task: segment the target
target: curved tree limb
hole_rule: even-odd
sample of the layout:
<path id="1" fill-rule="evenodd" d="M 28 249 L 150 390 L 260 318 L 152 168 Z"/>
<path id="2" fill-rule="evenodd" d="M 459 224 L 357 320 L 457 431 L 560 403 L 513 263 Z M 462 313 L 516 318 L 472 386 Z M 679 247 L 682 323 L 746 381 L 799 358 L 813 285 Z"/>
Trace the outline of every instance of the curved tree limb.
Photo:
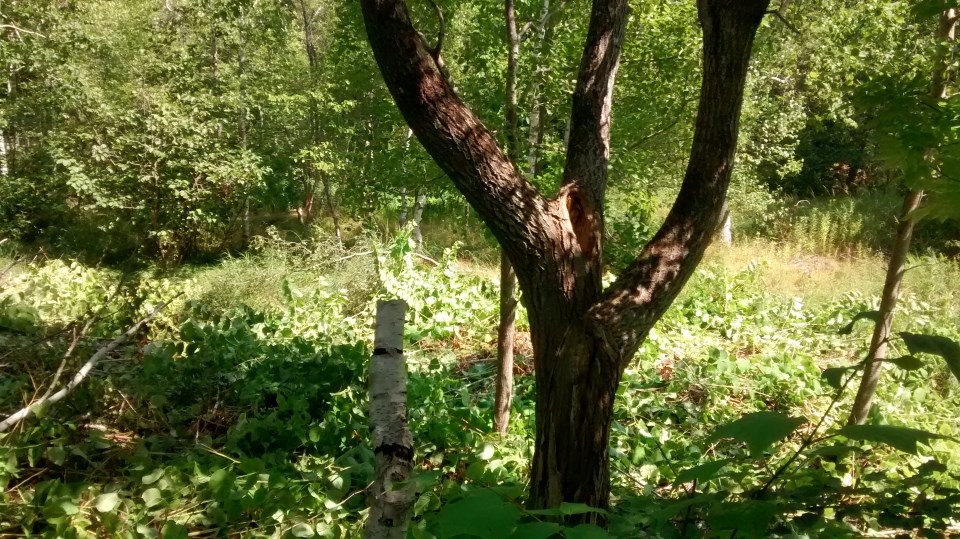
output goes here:
<path id="1" fill-rule="evenodd" d="M 423 39 L 413 27 L 405 0 L 362 0 L 361 4 L 368 38 L 386 84 L 403 116 L 423 146 L 481 216 L 504 247 L 515 265 L 531 264 L 536 266 L 551 248 L 551 235 L 547 226 L 548 202 L 531 183 L 525 180 L 498 145 L 495 137 L 472 111 L 464 104 L 444 77 Z"/>
<path id="2" fill-rule="evenodd" d="M 577 84 L 572 99 L 570 130 L 563 180 L 564 186 L 576 186 L 587 203 L 601 213 L 607 180 L 607 172 L 610 155 L 610 129 L 613 89 L 619 64 L 629 7 L 626 0 L 593 1 L 589 28 L 580 65 Z"/>
<path id="3" fill-rule="evenodd" d="M 698 0 L 698 10 L 703 31 L 704 61 L 700 101 L 690 158 L 681 188 L 674 205 L 660 229 L 635 260 L 605 292 L 601 301 L 590 309 L 588 320 L 597 336 L 624 367 L 692 274 L 710 242 L 721 215 L 732 171 L 738 136 L 740 110 L 754 36 L 771 0 Z"/>

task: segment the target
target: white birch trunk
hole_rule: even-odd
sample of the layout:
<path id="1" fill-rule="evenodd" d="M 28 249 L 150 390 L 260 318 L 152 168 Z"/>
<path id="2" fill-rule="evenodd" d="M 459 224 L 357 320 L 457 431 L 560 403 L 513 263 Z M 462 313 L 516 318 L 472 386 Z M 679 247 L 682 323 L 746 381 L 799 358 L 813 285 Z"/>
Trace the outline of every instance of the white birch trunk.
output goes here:
<path id="1" fill-rule="evenodd" d="M 732 246 L 733 242 L 732 233 L 732 214 L 729 207 L 729 203 L 728 201 L 724 203 L 720 223 L 717 232 L 718 239 L 726 246 Z"/>
<path id="2" fill-rule="evenodd" d="M 426 196 L 425 191 L 419 190 L 416 199 L 413 210 L 412 220 L 414 224 L 413 234 L 415 241 L 418 246 L 421 246 L 423 242 L 423 238 L 421 226 L 421 221 L 426 201 Z"/>
<path id="3" fill-rule="evenodd" d="M 373 355 L 370 366 L 370 410 L 373 444 L 376 461 L 376 476 L 371 489 L 371 506 L 363 537 L 370 539 L 406 539 L 414 497 L 414 492 L 411 485 L 396 486 L 412 477 L 413 439 L 407 424 L 405 365 L 403 353 L 403 328 L 406 305 L 402 300 L 378 301 Z"/>

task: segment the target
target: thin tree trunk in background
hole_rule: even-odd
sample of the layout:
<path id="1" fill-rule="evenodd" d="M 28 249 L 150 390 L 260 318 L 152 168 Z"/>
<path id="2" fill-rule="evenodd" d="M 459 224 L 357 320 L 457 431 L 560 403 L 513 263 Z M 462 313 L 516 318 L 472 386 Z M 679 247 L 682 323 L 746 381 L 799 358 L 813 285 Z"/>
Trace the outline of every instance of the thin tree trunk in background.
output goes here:
<path id="1" fill-rule="evenodd" d="M 9 175 L 8 163 L 7 140 L 7 133 L 4 129 L 0 135 L 0 176 L 5 177 Z"/>
<path id="2" fill-rule="evenodd" d="M 211 28 L 211 76 L 212 92 L 215 97 L 219 97 L 219 41 L 216 27 L 215 26 Z M 222 121 L 218 120 L 217 124 L 216 133 L 217 138 L 222 137 Z"/>
<path id="3" fill-rule="evenodd" d="M 733 242 L 732 233 L 732 214 L 729 205 L 729 200 L 725 200 L 721 215 L 720 225 L 717 232 L 718 239 L 726 246 L 731 246 Z"/>
<path id="4" fill-rule="evenodd" d="M 549 73 L 549 60 L 547 56 L 553 39 L 556 14 L 550 10 L 550 0 L 543 0 L 540 20 L 537 26 L 537 38 L 535 44 L 533 66 L 534 71 L 531 83 L 530 97 L 531 101 L 528 140 L 529 144 L 528 153 L 528 168 L 531 179 L 537 177 L 541 170 L 541 148 L 543 143 L 545 124 L 547 113 L 546 103 L 541 94 Z M 559 0 L 557 10 L 561 8 L 566 0 Z"/>
<path id="5" fill-rule="evenodd" d="M 403 352 L 403 329 L 406 305 L 402 300 L 378 301 L 373 355 L 370 365 L 370 413 L 373 449 L 375 454 L 375 480 L 370 490 L 371 506 L 364 533 L 366 539 L 406 539 L 408 526 L 414 499 L 414 491 L 411 485 L 401 485 L 412 476 L 414 451 L 412 435 L 407 423 L 406 367 Z"/>
<path id="6" fill-rule="evenodd" d="M 423 237 L 421 223 L 422 217 L 426 202 L 426 191 L 418 188 L 412 214 L 413 230 L 413 236 L 417 246 L 421 246 L 423 242 Z"/>
<path id="7" fill-rule="evenodd" d="M 325 201 L 333 222 L 335 234 L 338 242 L 342 244 L 342 237 L 339 219 L 333 201 L 330 184 L 329 180 L 325 174 L 321 173 L 321 180 L 324 193 Z"/>
<path id="8" fill-rule="evenodd" d="M 504 434 L 508 431 L 513 390 L 514 347 L 516 310 L 516 281 L 514 272 L 509 259 L 501 249 L 500 264 L 500 294 L 499 298 L 500 316 L 498 329 L 497 366 L 494 425 L 496 432 Z M 519 143 L 517 98 L 517 72 L 519 56 L 519 36 L 517 30 L 514 0 L 505 0 L 505 15 L 508 57 L 506 80 L 505 126 L 508 156 L 516 164 L 519 160 L 520 154 Z"/>
<path id="9" fill-rule="evenodd" d="M 915 219 L 912 214 L 919 206 L 923 196 L 922 190 L 912 189 L 905 198 L 898 225 L 881 299 L 878 321 L 875 326 L 862 377 L 848 421 L 849 424 L 863 424 L 867 419 L 880 377 L 887 351 L 887 344 L 892 333 L 892 326 L 915 224 Z M 949 68 L 944 48 L 939 47 L 932 76 L 931 97 L 938 100 L 946 97 L 946 73 Z M 940 18 L 937 35 L 940 41 L 954 42 L 957 19 L 957 10 L 953 8 L 943 10 Z"/>
<path id="10" fill-rule="evenodd" d="M 498 329 L 498 345 L 497 350 L 498 356 L 496 385 L 494 426 L 497 433 L 504 434 L 508 431 L 513 392 L 514 344 L 516 331 L 515 325 L 517 304 L 516 295 L 516 278 L 508 256 L 501 250 L 500 281 L 500 317 Z"/>
<path id="11" fill-rule="evenodd" d="M 400 228 L 403 228 L 406 223 L 408 218 L 409 206 L 406 187 L 402 187 L 400 191 L 401 199 L 401 203 L 400 210 L 398 218 Z"/>
<path id="12" fill-rule="evenodd" d="M 311 80 L 315 82 L 318 78 L 319 68 L 319 57 L 315 41 L 314 19 L 317 13 L 312 13 L 307 0 L 299 0 L 298 5 L 300 9 L 304 32 L 304 44 L 307 55 Z M 310 166 L 310 175 L 319 174 L 324 197 L 324 202 L 333 222 L 334 230 L 338 242 L 342 244 L 342 234 L 338 215 L 333 197 L 330 179 L 315 167 Z M 318 145 L 322 142 L 318 105 L 315 99 L 310 97 L 309 118 L 311 142 Z M 316 179 L 312 178 L 306 184 L 310 190 L 306 195 L 306 199 L 311 200 L 311 209 L 314 196 L 313 191 L 316 187 Z"/>
<path id="13" fill-rule="evenodd" d="M 247 114 L 245 88 L 245 58 L 243 26 L 244 22 L 242 7 L 240 13 L 239 43 L 238 50 L 238 70 L 239 90 L 240 108 L 238 126 L 240 138 L 241 149 L 246 151 L 248 147 L 247 118 Z M 245 197 L 243 215 L 242 249 L 246 250 L 249 246 L 252 234 L 251 231 L 250 197 L 248 188 L 248 192 Z"/>
<path id="14" fill-rule="evenodd" d="M 11 175 L 11 171 L 14 170 L 13 159 L 15 149 L 14 134 L 15 130 L 10 118 L 8 123 L 0 132 L 0 176 L 6 176 Z M 16 68 L 12 62 L 8 62 L 3 66 L 7 73 L 5 85 L 5 95 L 2 96 L 4 102 L 8 106 L 13 103 L 16 95 L 15 87 Z M 14 34 L 11 28 L 5 31 L 5 39 L 12 40 Z"/>
<path id="15" fill-rule="evenodd" d="M 410 205 L 407 196 L 407 188 L 405 187 L 401 187 L 401 206 L 399 218 L 399 227 L 403 228 L 407 223 L 410 210 Z M 406 157 L 409 153 L 410 142 L 413 136 L 413 131 L 409 127 L 404 142 L 404 156 Z M 402 163 L 402 170 L 406 176 L 406 159 L 404 159 Z M 414 193 L 414 198 L 417 196 Z"/>

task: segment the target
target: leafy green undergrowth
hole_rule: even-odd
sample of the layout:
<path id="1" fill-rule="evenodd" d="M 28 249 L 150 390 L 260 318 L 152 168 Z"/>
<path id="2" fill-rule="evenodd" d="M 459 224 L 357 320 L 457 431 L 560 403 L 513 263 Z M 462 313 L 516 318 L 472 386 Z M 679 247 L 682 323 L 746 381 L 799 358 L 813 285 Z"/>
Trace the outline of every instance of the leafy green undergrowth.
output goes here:
<path id="1" fill-rule="evenodd" d="M 787 300 L 763 291 L 763 263 L 733 274 L 716 265 L 702 269 L 647 342 L 620 385 L 611 440 L 613 506 L 603 514 L 610 526 L 560 525 L 556 517 L 590 513 L 591 508 L 569 505 L 547 512 L 522 509 L 534 430 L 533 376 L 518 376 L 510 433 L 502 438 L 491 433 L 496 284 L 458 270 L 453 251 L 434 264 L 414 254 L 404 236 L 396 242 L 340 255 L 369 263 L 359 288 L 337 273 L 308 282 L 289 279 L 270 300 L 253 306 L 229 305 L 230 291 L 210 287 L 245 287 L 248 283 L 220 281 L 199 271 L 183 276 L 123 276 L 60 261 L 25 267 L 0 291 L 0 409 L 5 416 L 44 393 L 75 333 L 94 312 L 100 314 L 67 363 L 66 378 L 106 340 L 163 301 L 184 292 L 137 340 L 111 355 L 70 396 L 0 436 L 0 535 L 62 537 L 139 536 L 356 537 L 363 525 L 373 468 L 367 413 L 366 370 L 375 298 L 400 296 L 410 304 L 407 328 L 409 419 L 416 443 L 418 469 L 413 537 L 565 537 L 858 536 L 869 530 L 928 530 L 927 536 L 946 535 L 960 506 L 960 454 L 952 438 L 960 437 L 960 391 L 947 366 L 931 355 L 910 370 L 890 370 L 883 381 L 869 422 L 882 430 L 842 432 L 850 402 L 854 370 L 843 371 L 841 381 L 823 371 L 856 366 L 869 331 L 864 323 L 847 336 L 838 333 L 856 313 L 873 309 L 876 299 L 850 293 L 810 310 L 800 298 Z M 957 327 L 930 298 L 907 296 L 898 317 L 899 330 L 957 338 Z M 256 258 L 213 274 L 242 280 Z M 885 430 L 884 425 L 928 431 Z M 908 351 L 900 339 L 890 345 Z"/>

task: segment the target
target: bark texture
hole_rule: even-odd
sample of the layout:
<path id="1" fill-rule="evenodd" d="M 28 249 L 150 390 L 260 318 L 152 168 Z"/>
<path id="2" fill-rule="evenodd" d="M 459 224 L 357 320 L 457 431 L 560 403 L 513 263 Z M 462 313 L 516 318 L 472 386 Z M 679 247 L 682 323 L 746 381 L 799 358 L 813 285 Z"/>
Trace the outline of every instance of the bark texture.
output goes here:
<path id="1" fill-rule="evenodd" d="M 692 274 L 717 228 L 732 170 L 744 85 L 754 36 L 770 0 L 699 0 L 698 7 L 704 39 L 704 66 L 700 105 L 690 160 L 677 201 L 658 233 L 607 291 L 601 289 L 603 207 L 610 151 L 610 115 L 613 89 L 628 14 L 628 0 L 594 0 L 577 83 L 572 102 L 569 143 L 562 187 L 557 197 L 545 198 L 518 170 L 480 120 L 460 100 L 411 23 L 404 0 L 361 0 L 368 38 L 387 85 L 401 113 L 428 152 L 490 227 L 515 269 L 530 320 L 537 384 L 537 431 L 531 475 L 530 504 L 536 507 L 555 506 L 564 501 L 607 507 L 609 495 L 608 442 L 615 392 L 623 371 L 651 329 Z"/>
<path id="2" fill-rule="evenodd" d="M 911 189 L 905 197 L 895 237 L 881 298 L 879 313 L 880 317 L 874 328 L 861 380 L 848 421 L 849 424 L 863 424 L 868 416 L 883 367 L 883 361 L 887 356 L 887 344 L 892 333 L 892 326 L 915 224 L 913 213 L 919 206 L 923 197 L 923 190 Z M 935 58 L 930 95 L 933 99 L 937 100 L 946 98 L 946 85 L 948 66 L 943 48 Z M 937 33 L 938 40 L 951 42 L 955 40 L 957 21 L 957 8 L 948 8 L 941 13 Z"/>
<path id="3" fill-rule="evenodd" d="M 413 466 L 413 439 L 407 423 L 405 360 L 403 354 L 403 328 L 406 305 L 402 300 L 378 302 L 373 355 L 370 366 L 370 410 L 376 476 L 371 489 L 372 501 L 364 535 L 368 539 L 405 539 L 415 494 L 409 486 L 397 486 L 411 477 Z"/>

